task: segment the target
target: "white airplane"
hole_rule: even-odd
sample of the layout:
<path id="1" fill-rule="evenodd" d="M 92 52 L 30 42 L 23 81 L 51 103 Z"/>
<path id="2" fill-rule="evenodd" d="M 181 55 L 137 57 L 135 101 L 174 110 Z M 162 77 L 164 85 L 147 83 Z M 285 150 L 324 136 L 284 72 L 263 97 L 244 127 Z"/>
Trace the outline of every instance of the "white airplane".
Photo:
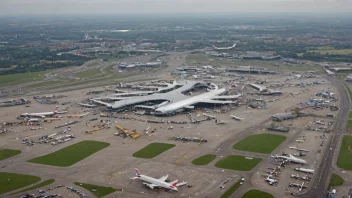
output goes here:
<path id="1" fill-rule="evenodd" d="M 19 116 L 24 117 L 37 117 L 44 118 L 48 116 L 49 116 L 49 117 L 54 115 L 56 114 L 60 114 L 67 113 L 67 111 L 58 112 L 58 110 L 57 112 L 58 106 L 56 106 L 55 110 L 51 112 L 47 112 L 35 113 L 24 113 Z"/>
<path id="2" fill-rule="evenodd" d="M 310 173 L 314 174 L 315 170 L 311 169 L 299 168 L 295 168 L 296 171 L 305 172 L 306 173 Z"/>
<path id="3" fill-rule="evenodd" d="M 302 190 L 303 189 L 308 187 L 306 186 L 304 186 L 304 181 L 302 184 L 292 183 L 289 184 L 290 187 L 298 187 L 298 191 L 301 192 Z"/>
<path id="4" fill-rule="evenodd" d="M 234 119 L 240 121 L 244 119 L 244 118 L 239 117 L 234 115 L 229 115 Z"/>
<path id="5" fill-rule="evenodd" d="M 232 49 L 236 47 L 236 44 L 232 45 L 234 46 L 228 47 L 216 47 L 214 44 L 213 47 L 216 51 L 217 50 L 228 50 Z"/>
<path id="6" fill-rule="evenodd" d="M 305 160 L 301 159 L 295 157 L 290 154 L 288 155 L 290 156 L 281 156 L 275 155 L 277 156 L 270 156 L 273 158 L 279 158 L 292 162 L 302 164 L 306 164 L 307 162 Z"/>
<path id="7" fill-rule="evenodd" d="M 96 105 L 87 104 L 81 103 L 77 103 L 81 106 L 91 108 L 96 107 Z"/>
<path id="8" fill-rule="evenodd" d="M 129 178 L 132 179 L 138 179 L 143 181 L 143 184 L 151 189 L 158 188 L 163 188 L 171 190 L 178 191 L 177 188 L 177 186 L 185 185 L 186 183 L 187 182 L 183 182 L 178 185 L 178 180 L 176 180 L 169 183 L 164 181 L 168 178 L 168 175 L 162 177 L 158 179 L 154 178 L 144 175 L 141 174 L 137 168 L 136 170 L 135 168 L 137 177 Z"/>
<path id="9" fill-rule="evenodd" d="M 294 149 L 300 151 L 309 152 L 309 150 L 305 149 L 303 149 L 295 147 L 289 147 L 290 149 Z"/>
<path id="10" fill-rule="evenodd" d="M 216 116 L 211 115 L 204 113 L 203 112 L 203 116 L 213 119 L 217 118 L 216 117 Z"/>
<path id="11" fill-rule="evenodd" d="M 216 125 L 218 125 L 228 123 L 226 121 L 222 120 L 218 121 L 217 120 Z"/>
<path id="12" fill-rule="evenodd" d="M 266 181 L 271 185 L 275 184 L 273 183 L 278 183 L 278 180 L 274 179 L 270 177 L 268 177 L 264 180 Z"/>

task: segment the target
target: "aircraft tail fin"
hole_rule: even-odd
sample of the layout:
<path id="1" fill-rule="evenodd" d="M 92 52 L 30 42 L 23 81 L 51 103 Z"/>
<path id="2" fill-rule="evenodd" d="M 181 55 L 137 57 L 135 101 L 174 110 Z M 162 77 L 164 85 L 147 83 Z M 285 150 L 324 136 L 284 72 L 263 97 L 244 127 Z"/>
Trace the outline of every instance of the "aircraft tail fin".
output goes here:
<path id="1" fill-rule="evenodd" d="M 176 180 L 174 181 L 169 183 L 173 186 L 176 187 L 176 186 L 178 182 L 178 180 Z"/>
<path id="2" fill-rule="evenodd" d="M 135 167 L 136 175 L 141 175 L 140 171 L 136 168 Z"/>

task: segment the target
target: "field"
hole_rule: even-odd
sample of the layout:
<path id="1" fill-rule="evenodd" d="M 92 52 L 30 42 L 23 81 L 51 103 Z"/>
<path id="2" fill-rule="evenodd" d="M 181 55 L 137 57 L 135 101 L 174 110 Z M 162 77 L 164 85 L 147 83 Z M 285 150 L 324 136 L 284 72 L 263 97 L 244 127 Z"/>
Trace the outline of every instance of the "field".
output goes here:
<path id="1" fill-rule="evenodd" d="M 347 55 L 352 54 L 352 49 L 336 49 L 332 47 L 320 47 L 319 49 L 311 50 L 310 50 L 307 52 L 314 53 L 312 52 L 323 54 L 323 55 L 329 53 L 327 54 L 336 55 Z"/>
<path id="2" fill-rule="evenodd" d="M 103 70 L 105 73 L 109 73 L 112 72 L 113 73 L 114 72 L 113 68 L 115 64 L 112 64 L 110 65 L 103 69 Z"/>
<path id="3" fill-rule="evenodd" d="M 93 141 L 88 140 L 86 141 L 82 141 L 80 142 L 64 148 L 55 152 L 29 160 L 28 162 L 48 165 L 66 167 L 70 166 L 82 160 L 104 148 L 108 147 L 111 144 L 105 142 Z"/>
<path id="4" fill-rule="evenodd" d="M 221 197 L 222 198 L 227 198 L 231 196 L 241 185 L 240 182 L 242 181 L 239 181 L 237 182 L 226 191 Z"/>
<path id="5" fill-rule="evenodd" d="M 13 156 L 20 154 L 22 152 L 19 150 L 5 149 L 1 149 L 3 150 L 0 150 L 0 161 L 3 160 L 4 160 Z"/>
<path id="6" fill-rule="evenodd" d="M 186 57 L 186 60 L 189 65 L 196 65 L 202 63 L 208 63 L 206 64 L 221 66 L 219 65 L 234 66 L 250 66 L 261 67 L 269 69 L 276 69 L 292 71 L 307 71 L 322 70 L 322 68 L 318 66 L 310 65 L 297 66 L 283 65 L 280 62 L 276 61 L 265 61 L 243 60 L 219 60 L 215 57 L 207 56 L 205 55 L 193 54 Z"/>
<path id="7" fill-rule="evenodd" d="M 116 191 L 117 190 L 111 187 L 107 187 L 94 185 L 82 183 L 76 182 L 74 184 L 78 186 L 80 186 L 86 189 L 91 192 L 98 198 L 103 197 Z"/>
<path id="8" fill-rule="evenodd" d="M 44 87 L 46 86 L 58 84 L 64 82 L 62 81 L 45 81 L 43 82 L 27 86 L 24 88 L 30 88 L 28 89 L 33 88 Z"/>
<path id="9" fill-rule="evenodd" d="M 340 176 L 336 174 L 332 174 L 331 178 L 330 179 L 329 185 L 328 186 L 328 190 L 332 187 L 337 186 L 341 186 L 344 182 L 344 181 Z"/>
<path id="10" fill-rule="evenodd" d="M 21 84 L 26 83 L 42 80 L 44 78 L 44 74 L 48 72 L 49 71 L 43 71 L 39 72 L 31 72 L 14 74 L 4 75 L 0 75 L 0 86 L 12 86 Z"/>
<path id="11" fill-rule="evenodd" d="M 244 171 L 249 171 L 253 168 L 259 163 L 260 163 L 262 159 L 258 158 L 248 159 L 245 158 L 245 156 L 231 155 L 223 159 L 218 161 L 215 165 L 216 167 L 221 168 L 229 169 L 233 170 Z"/>
<path id="12" fill-rule="evenodd" d="M 341 146 L 340 151 L 337 162 L 337 166 L 345 170 L 352 170 L 352 160 L 349 159 L 352 159 L 352 136 L 347 136 L 346 134 L 343 138 Z"/>
<path id="13" fill-rule="evenodd" d="M 262 191 L 256 190 L 249 190 L 249 191 L 245 193 L 242 197 L 243 198 L 273 198 L 275 197 L 270 194 Z"/>
<path id="14" fill-rule="evenodd" d="M 347 93 L 351 102 L 352 102 L 352 92 L 348 85 L 345 83 L 343 83 L 345 87 Z"/>
<path id="15" fill-rule="evenodd" d="M 50 179 L 39 183 L 35 185 L 22 190 L 18 192 L 12 193 L 12 195 L 15 194 L 17 194 L 33 190 L 46 186 L 50 184 L 54 183 L 55 180 L 54 179 Z"/>
<path id="16" fill-rule="evenodd" d="M 74 74 L 75 77 L 82 78 L 86 78 L 98 75 L 100 74 L 100 70 L 94 69 L 93 70 L 89 70 L 80 72 Z"/>
<path id="17" fill-rule="evenodd" d="M 33 184 L 40 181 L 40 178 L 35 176 L 18 174 L 12 173 L 0 172 L 0 194 L 6 193 L 17 189 L 22 188 L 29 185 Z"/>
<path id="18" fill-rule="evenodd" d="M 286 139 L 286 137 L 285 136 L 270 134 L 256 134 L 258 135 L 254 135 L 248 136 L 237 143 L 233 146 L 234 149 L 244 151 L 262 153 L 268 154 L 270 153 Z"/>
<path id="19" fill-rule="evenodd" d="M 172 148 L 177 145 L 172 144 L 160 143 L 151 143 L 142 149 L 138 151 L 133 154 L 133 157 L 143 158 L 147 158 L 148 159 L 153 158 L 166 151 Z"/>
<path id="20" fill-rule="evenodd" d="M 192 164 L 197 165 L 206 165 L 208 164 L 216 158 L 216 155 L 208 154 L 206 155 L 204 155 L 193 160 L 192 163 Z"/>

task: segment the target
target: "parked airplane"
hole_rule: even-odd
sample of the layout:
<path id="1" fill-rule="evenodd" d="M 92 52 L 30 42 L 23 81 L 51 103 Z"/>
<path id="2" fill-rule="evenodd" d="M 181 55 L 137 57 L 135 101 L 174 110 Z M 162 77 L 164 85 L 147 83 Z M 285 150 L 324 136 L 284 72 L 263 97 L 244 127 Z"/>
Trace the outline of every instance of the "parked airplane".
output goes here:
<path id="1" fill-rule="evenodd" d="M 303 188 L 304 189 L 308 187 L 306 186 L 304 186 L 304 181 L 302 184 L 292 183 L 289 184 L 290 187 L 298 187 L 298 191 L 301 192 Z"/>
<path id="2" fill-rule="evenodd" d="M 299 168 L 295 168 L 296 171 L 305 172 L 306 173 L 310 173 L 314 174 L 315 170 L 311 169 Z"/>
<path id="3" fill-rule="evenodd" d="M 270 156 L 273 158 L 280 158 L 294 163 L 305 164 L 307 163 L 305 160 L 301 159 L 295 157 L 290 154 L 288 155 L 290 156 L 281 156 L 275 155 L 277 156 Z"/>
<path id="4" fill-rule="evenodd" d="M 234 115 L 229 115 L 234 119 L 240 121 L 244 119 L 244 118 L 239 117 Z"/>
<path id="5" fill-rule="evenodd" d="M 216 117 L 216 116 L 211 115 L 204 113 L 203 112 L 203 116 L 213 119 L 217 118 Z"/>
<path id="6" fill-rule="evenodd" d="M 227 123 L 227 122 L 223 120 L 217 121 L 216 119 L 216 125 L 224 124 Z"/>
<path id="7" fill-rule="evenodd" d="M 51 112 L 47 112 L 35 113 L 24 113 L 19 116 L 24 117 L 37 117 L 44 118 L 48 116 L 51 117 L 49 116 L 54 116 L 56 114 L 60 114 L 67 113 L 67 111 L 58 112 L 58 110 L 57 112 L 58 106 L 56 106 L 55 110 Z"/>
<path id="8" fill-rule="evenodd" d="M 96 105 L 89 104 L 79 103 L 77 103 L 81 106 L 91 108 L 96 107 Z"/>
<path id="9" fill-rule="evenodd" d="M 290 149 L 294 149 L 300 151 L 309 152 L 309 150 L 305 149 L 303 149 L 295 147 L 289 147 Z"/>
<path id="10" fill-rule="evenodd" d="M 216 47 L 214 44 L 213 47 L 216 51 L 217 50 L 228 50 L 232 49 L 236 47 L 236 44 L 232 45 L 234 46 L 228 47 Z"/>
<path id="11" fill-rule="evenodd" d="M 274 179 L 269 176 L 270 177 L 268 177 L 264 180 L 266 181 L 271 185 L 275 184 L 273 183 L 278 183 L 278 180 Z"/>
<path id="12" fill-rule="evenodd" d="M 138 179 L 143 181 L 143 184 L 151 189 L 158 188 L 163 188 L 171 190 L 178 191 L 176 187 L 181 185 L 179 184 L 178 186 L 178 180 L 168 183 L 169 182 L 165 182 L 168 177 L 168 175 L 162 177 L 158 179 L 154 178 L 144 175 L 141 174 L 137 168 L 136 170 L 135 168 L 137 177 L 130 178 L 133 179 Z M 185 186 L 186 182 L 185 182 L 180 183 Z"/>

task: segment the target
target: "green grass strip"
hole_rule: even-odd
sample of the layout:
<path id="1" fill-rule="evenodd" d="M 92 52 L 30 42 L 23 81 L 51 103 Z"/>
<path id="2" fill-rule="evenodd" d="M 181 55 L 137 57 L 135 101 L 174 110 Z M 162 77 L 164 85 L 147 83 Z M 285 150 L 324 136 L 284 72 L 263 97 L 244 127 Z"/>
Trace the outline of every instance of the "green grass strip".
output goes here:
<path id="1" fill-rule="evenodd" d="M 15 193 L 10 194 L 12 195 L 25 192 L 33 190 L 46 186 L 55 182 L 55 180 L 53 179 L 48 179 L 50 180 L 46 180 L 35 185 L 31 187 L 29 187 L 25 189 Z"/>
<path id="2" fill-rule="evenodd" d="M 0 172 L 0 194 L 2 194 L 13 191 L 14 190 L 19 189 L 32 184 L 36 183 L 40 181 L 40 178 L 35 176 L 12 173 Z"/>
<path id="3" fill-rule="evenodd" d="M 74 184 L 78 186 L 80 186 L 86 189 L 94 194 L 98 198 L 103 197 L 116 191 L 117 190 L 111 187 L 98 186 L 96 185 L 82 183 L 76 182 Z"/>
<path id="4" fill-rule="evenodd" d="M 153 158 L 168 150 L 172 148 L 177 145 L 172 144 L 160 143 L 152 143 L 150 144 L 138 151 L 133 154 L 133 157 L 142 158 L 146 158 L 148 159 Z"/>
<path id="5" fill-rule="evenodd" d="M 66 167 L 70 166 L 80 161 L 101 150 L 109 146 L 110 145 L 109 143 L 96 141 L 86 140 L 88 141 L 82 141 L 78 143 L 72 145 L 59 150 L 55 152 L 29 160 L 28 162 L 42 164 L 55 166 Z"/>
<path id="6" fill-rule="evenodd" d="M 210 154 L 206 154 L 208 155 L 204 155 L 197 158 L 192 161 L 192 164 L 197 165 L 206 165 L 208 164 L 216 158 L 216 155 Z"/>
<path id="7" fill-rule="evenodd" d="M 237 182 L 226 191 L 221 197 L 222 198 L 227 198 L 231 196 L 241 185 L 241 183 L 240 185 L 241 181 L 239 181 Z"/>
<path id="8" fill-rule="evenodd" d="M 342 178 L 338 175 L 334 173 L 331 175 L 330 181 L 328 186 L 328 190 L 330 190 L 330 188 L 335 186 L 339 186 L 343 185 L 344 181 L 343 178 Z"/>
<path id="9" fill-rule="evenodd" d="M 4 149 L 0 150 L 0 161 L 12 157 L 21 153 L 21 151 L 19 150 L 7 149 Z"/>

